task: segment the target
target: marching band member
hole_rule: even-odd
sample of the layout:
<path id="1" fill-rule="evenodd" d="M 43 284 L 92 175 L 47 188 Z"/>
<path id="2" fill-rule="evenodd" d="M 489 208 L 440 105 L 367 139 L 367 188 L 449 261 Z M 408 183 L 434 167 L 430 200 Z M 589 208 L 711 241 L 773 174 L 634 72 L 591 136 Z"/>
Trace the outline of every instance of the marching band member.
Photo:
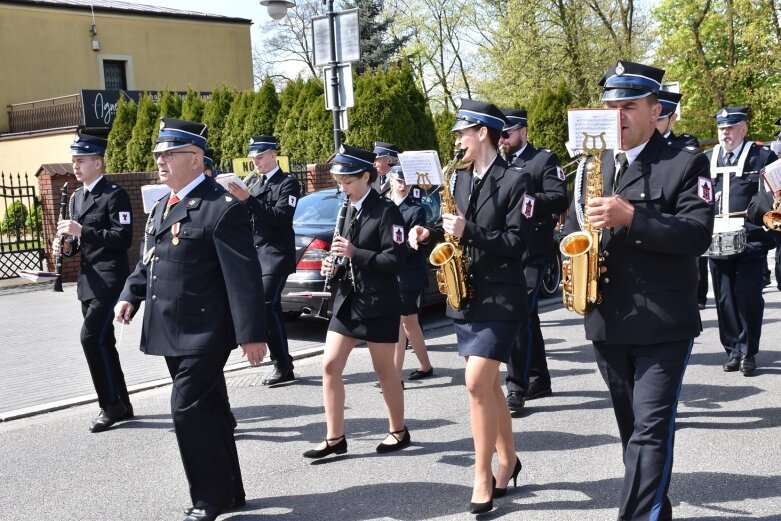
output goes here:
<path id="1" fill-rule="evenodd" d="M 751 376 L 756 370 L 755 356 L 758 352 L 764 311 L 763 288 L 763 273 L 766 268 L 766 260 L 768 249 L 775 247 L 774 238 L 759 226 L 747 221 L 744 226 L 746 233 L 746 246 L 743 252 L 729 256 L 710 256 L 710 263 L 721 342 L 729 358 L 722 368 L 726 372 L 740 371 L 744 376 Z M 729 200 L 718 209 L 731 213 L 744 211 L 748 208 L 751 198 L 758 192 L 761 169 L 778 158 L 775 153 L 747 139 L 749 106 L 723 107 L 715 116 L 718 130 L 719 144 L 706 153 L 710 161 L 716 199 L 722 199 L 724 175 L 715 175 L 715 168 L 734 165 L 736 172 L 728 174 L 730 191 Z"/>
<path id="2" fill-rule="evenodd" d="M 250 139 L 249 154 L 255 166 L 256 172 L 249 180 L 249 187 L 228 182 L 228 191 L 248 206 L 253 224 L 254 242 L 263 275 L 268 331 L 267 343 L 274 365 L 272 372 L 261 383 L 270 386 L 294 380 L 293 360 L 290 354 L 281 305 L 281 295 L 288 276 L 296 270 L 295 233 L 292 224 L 296 206 L 300 195 L 300 185 L 296 179 L 282 171 L 276 161 L 278 141 L 275 136 L 255 136 Z"/>
<path id="3" fill-rule="evenodd" d="M 511 412 L 517 413 L 521 411 L 526 400 L 537 399 L 551 394 L 551 378 L 547 365 L 545 349 L 538 312 L 538 298 L 544 275 L 551 260 L 551 254 L 555 251 L 553 234 L 558 215 L 568 209 L 568 202 L 564 172 L 560 166 L 558 156 L 550 150 L 534 147 L 527 139 L 528 126 L 527 111 L 523 109 L 501 109 L 509 123 L 504 128 L 506 136 L 499 141 L 504 146 L 509 163 L 530 174 L 533 184 L 535 201 L 523 263 L 528 296 L 529 318 L 522 328 L 512 351 L 510 362 L 507 366 L 506 384 L 508 391 L 507 401 Z"/>
<path id="4" fill-rule="evenodd" d="M 206 147 L 207 129 L 204 124 L 164 117 L 153 153 L 161 179 L 172 192 L 157 202 L 151 213 L 145 230 L 144 255 L 126 282 L 115 311 L 116 321 L 129 323 L 143 301 L 144 309 L 141 348 L 145 354 L 164 356 L 172 381 L 171 408 L 175 432 L 192 502 L 184 521 L 213 521 L 222 513 L 246 502 L 228 403 L 225 397 L 224 366 L 231 351 L 239 345 L 252 366 L 258 366 L 266 353 L 266 331 L 261 270 L 252 241 L 251 223 L 247 209 L 215 182 L 203 174 L 203 155 Z"/>
<path id="5" fill-rule="evenodd" d="M 460 238 L 460 244 L 470 261 L 466 282 L 473 288 L 473 295 L 459 312 L 448 305 L 447 315 L 453 319 L 460 355 L 466 358 L 465 380 L 470 402 L 472 432 L 475 449 L 475 476 L 469 511 L 476 514 L 491 511 L 494 497 L 504 496 L 511 478 L 516 486 L 521 464 L 516 454 L 510 414 L 501 385 L 499 373 L 500 364 L 509 362 L 512 345 L 527 314 L 527 300 L 522 259 L 525 251 L 524 241 L 528 219 L 532 216 L 534 201 L 530 174 L 508 166 L 496 151 L 506 118 L 494 105 L 463 98 L 452 131 L 456 133 L 456 146 L 465 151 L 463 160 L 472 162 L 472 167 L 455 172 L 451 187 L 457 214 L 443 213 L 435 229 L 416 226 L 409 233 L 410 246 L 417 248 L 420 244 L 441 242 L 445 233 Z M 498 453 L 498 468 L 495 477 L 492 473 L 493 451 Z"/>
<path id="6" fill-rule="evenodd" d="M 399 340 L 396 346 L 395 363 L 400 379 L 402 375 L 407 338 L 420 364 L 420 368 L 410 373 L 406 379 L 413 381 L 433 376 L 434 372 L 428 356 L 422 329 L 419 322 L 419 301 L 421 293 L 428 285 L 428 264 L 425 254 L 409 247 L 405 268 L 398 276 L 401 293 L 401 326 L 399 332 Z M 400 166 L 391 167 L 389 175 L 390 188 L 389 197 L 398 207 L 404 220 L 405 238 L 414 226 L 426 224 L 426 210 L 414 197 L 412 185 L 408 185 L 405 181 L 403 172 Z M 419 194 L 420 188 L 414 188 Z"/>
<path id="7" fill-rule="evenodd" d="M 618 61 L 601 79 L 605 107 L 621 109 L 621 139 L 624 150 L 604 150 L 601 159 L 604 196 L 573 202 L 564 230 L 571 233 L 577 229 L 576 205 L 586 203 L 585 215 L 595 228 L 602 231 L 599 251 L 604 258 L 598 280 L 602 300 L 584 319 L 586 338 L 593 343 L 597 364 L 609 390 L 623 448 L 624 478 L 620 493 L 619 521 L 671 521 L 673 508 L 667 496 L 672 468 L 676 409 L 694 338 L 702 331 L 697 301 L 697 257 L 706 251 L 711 239 L 714 210 L 712 190 L 705 157 L 697 148 L 669 146 L 655 128 L 661 107 L 657 100 L 664 70 L 626 61 Z"/>
<path id="8" fill-rule="evenodd" d="M 126 191 L 104 175 L 107 140 L 96 136 L 79 133 L 70 148 L 74 173 L 83 186 L 75 190 L 70 199 L 71 216 L 57 223 L 57 232 L 69 236 L 63 243 L 62 255 L 72 256 L 80 252 L 80 268 L 77 283 L 77 297 L 81 303 L 84 322 L 81 331 L 81 341 L 100 407 L 100 414 L 91 422 L 90 431 L 94 433 L 105 431 L 116 422 L 132 418 L 134 414 L 117 350 L 113 322 L 113 309 L 129 271 L 128 251 L 132 241 L 132 209 L 130 199 Z"/>
<path id="9" fill-rule="evenodd" d="M 374 369 L 380 382 L 389 419 L 389 434 L 376 448 L 377 453 L 387 453 L 406 448 L 412 440 L 404 421 L 404 401 L 402 385 L 394 365 L 394 346 L 398 339 L 401 305 L 397 275 L 403 268 L 406 255 L 403 219 L 396 205 L 379 195 L 371 186 L 377 175 L 374 165 L 375 153 L 345 145 L 335 157 L 331 171 L 339 188 L 350 201 L 349 219 L 345 219 L 345 227 L 333 241 L 331 249 L 334 258 L 344 258 L 344 265 L 338 268 L 332 258 L 324 259 L 322 271 L 325 276 L 333 269 L 337 270 L 335 277 L 339 280 L 323 356 L 323 395 L 327 428 L 326 439 L 317 448 L 305 451 L 304 458 L 321 458 L 331 454 L 344 454 L 347 450 L 344 417 L 345 390 L 342 376 L 349 354 L 360 339 L 367 342 Z"/>
<path id="10" fill-rule="evenodd" d="M 390 188 L 389 182 L 390 178 L 389 174 L 391 167 L 398 164 L 398 155 L 400 152 L 397 145 L 380 141 L 375 141 L 373 152 L 376 156 L 374 166 L 378 173 L 377 178 L 371 185 L 380 195 L 386 195 Z"/>

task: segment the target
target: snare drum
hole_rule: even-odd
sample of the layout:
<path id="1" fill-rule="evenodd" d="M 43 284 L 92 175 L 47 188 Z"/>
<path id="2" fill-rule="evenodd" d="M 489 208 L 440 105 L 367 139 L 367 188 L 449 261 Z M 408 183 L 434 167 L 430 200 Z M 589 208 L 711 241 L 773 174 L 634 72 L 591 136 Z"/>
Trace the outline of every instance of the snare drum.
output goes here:
<path id="1" fill-rule="evenodd" d="M 743 220 L 732 219 L 726 220 L 727 219 L 716 218 L 714 225 L 714 232 L 712 236 L 712 241 L 708 249 L 702 256 L 731 256 L 742 252 L 746 246 L 746 232 L 743 226 Z"/>

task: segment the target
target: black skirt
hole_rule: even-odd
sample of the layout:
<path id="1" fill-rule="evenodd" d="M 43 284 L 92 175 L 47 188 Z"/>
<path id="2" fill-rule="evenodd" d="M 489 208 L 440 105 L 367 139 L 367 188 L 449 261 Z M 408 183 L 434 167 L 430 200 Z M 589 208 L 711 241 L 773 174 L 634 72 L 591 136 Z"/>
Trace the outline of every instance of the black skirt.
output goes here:
<path id="1" fill-rule="evenodd" d="M 521 326 L 521 321 L 500 321 L 470 322 L 462 320 L 454 320 L 454 325 L 458 346 L 459 356 L 476 356 L 495 360 L 505 363 L 509 362 L 512 349 Z"/>
<path id="2" fill-rule="evenodd" d="M 400 315 L 368 318 L 351 318 L 351 296 L 348 296 L 337 314 L 332 316 L 328 329 L 348 337 L 374 343 L 398 343 L 400 320 Z"/>
<path id="3" fill-rule="evenodd" d="M 401 307 L 401 315 L 413 315 L 419 313 L 419 306 L 421 291 L 415 290 L 411 291 L 401 291 L 401 298 L 402 303 Z"/>

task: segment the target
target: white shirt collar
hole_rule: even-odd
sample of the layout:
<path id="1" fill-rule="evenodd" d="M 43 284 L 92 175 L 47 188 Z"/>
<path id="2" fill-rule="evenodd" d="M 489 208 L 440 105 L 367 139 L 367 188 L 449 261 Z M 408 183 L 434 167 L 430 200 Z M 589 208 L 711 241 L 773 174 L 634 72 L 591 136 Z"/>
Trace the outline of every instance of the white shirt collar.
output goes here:
<path id="1" fill-rule="evenodd" d="M 495 158 L 488 167 L 489 168 L 485 171 L 487 172 L 480 173 L 477 171 L 476 167 L 473 167 L 472 174 L 475 179 L 479 181 L 480 180 L 484 177 L 485 173 L 487 173 L 493 166 L 499 158 L 500 157 L 497 150 L 497 155 Z"/>
<path id="2" fill-rule="evenodd" d="M 279 171 L 281 171 L 280 167 L 277 165 L 274 169 L 264 174 L 260 174 L 265 176 L 266 182 L 267 182 Z"/>
<path id="3" fill-rule="evenodd" d="M 528 145 L 528 143 L 529 142 L 525 143 L 523 147 L 522 147 L 515 153 L 514 153 L 512 158 L 511 161 L 512 162 L 522 154 L 522 153 Z"/>
<path id="4" fill-rule="evenodd" d="M 671 130 L 669 130 L 662 136 L 666 139 L 670 136 L 671 132 Z"/>
<path id="5" fill-rule="evenodd" d="M 177 192 L 171 192 L 176 194 L 179 198 L 179 200 L 183 200 L 195 187 L 205 180 L 205 174 L 201 173 L 201 174 L 183 188 Z"/>
<path id="6" fill-rule="evenodd" d="M 739 157 L 745 144 L 745 140 L 744 140 L 740 142 L 740 144 L 731 152 L 733 156 L 735 162 Z M 722 149 L 722 157 L 725 157 L 727 153 L 729 153 L 726 149 Z"/>
<path id="7" fill-rule="evenodd" d="M 361 211 L 363 202 L 364 202 L 366 198 L 369 194 L 371 192 L 372 188 L 370 188 L 362 198 L 357 202 L 352 206 L 354 206 L 354 210 L 356 215 Z"/>
<path id="8" fill-rule="evenodd" d="M 104 176 L 100 175 L 97 179 L 90 184 L 89 185 L 85 185 L 85 189 L 91 193 L 93 191 L 96 186 Z"/>
<path id="9" fill-rule="evenodd" d="M 639 155 L 650 140 L 649 140 L 631 149 L 625 151 L 619 150 L 614 151 L 614 159 L 616 159 L 617 154 L 623 151 L 627 158 L 628 164 L 629 165 L 633 164 L 632 163 Z"/>

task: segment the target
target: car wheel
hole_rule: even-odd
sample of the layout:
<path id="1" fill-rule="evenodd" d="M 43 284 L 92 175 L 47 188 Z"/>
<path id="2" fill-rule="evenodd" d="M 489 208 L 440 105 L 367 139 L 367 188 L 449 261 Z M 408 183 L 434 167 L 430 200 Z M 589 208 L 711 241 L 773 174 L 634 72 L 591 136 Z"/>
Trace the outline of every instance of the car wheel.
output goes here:
<path id="1" fill-rule="evenodd" d="M 283 312 L 283 317 L 285 321 L 292 321 L 296 320 L 302 315 L 302 311 L 286 311 L 288 312 Z"/>
<path id="2" fill-rule="evenodd" d="M 540 291 L 543 297 L 550 297 L 557 293 L 561 278 L 561 259 L 559 255 L 554 255 L 553 260 L 548 266 L 543 277 Z"/>

